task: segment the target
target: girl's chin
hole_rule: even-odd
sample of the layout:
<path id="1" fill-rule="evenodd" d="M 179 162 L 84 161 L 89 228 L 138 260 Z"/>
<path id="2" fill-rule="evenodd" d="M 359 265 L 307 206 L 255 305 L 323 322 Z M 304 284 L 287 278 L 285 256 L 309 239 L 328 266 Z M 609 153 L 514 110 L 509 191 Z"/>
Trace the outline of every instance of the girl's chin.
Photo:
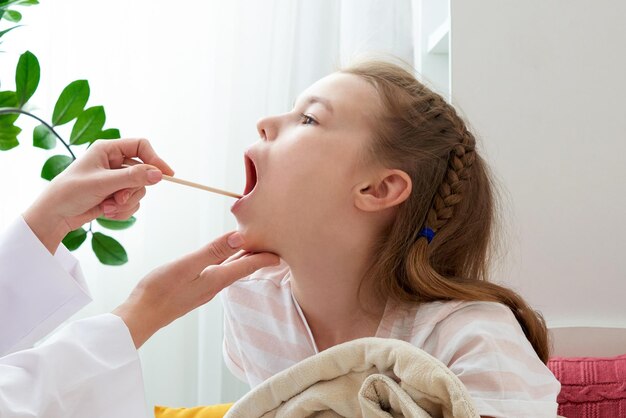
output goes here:
<path id="1" fill-rule="evenodd" d="M 249 252 L 271 252 L 275 253 L 275 251 L 271 249 L 271 246 L 267 240 L 260 234 L 255 232 L 249 228 L 242 227 L 241 224 L 238 229 L 244 240 L 244 244 L 242 248 L 243 249 Z"/>

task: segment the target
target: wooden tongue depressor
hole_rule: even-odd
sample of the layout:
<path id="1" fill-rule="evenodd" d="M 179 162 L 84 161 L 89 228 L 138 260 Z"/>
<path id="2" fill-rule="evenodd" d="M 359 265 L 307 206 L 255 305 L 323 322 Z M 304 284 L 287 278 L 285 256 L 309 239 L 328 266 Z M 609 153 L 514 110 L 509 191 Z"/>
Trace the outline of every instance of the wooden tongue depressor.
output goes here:
<path id="1" fill-rule="evenodd" d="M 231 192 L 208 186 L 174 177 L 163 174 L 162 178 L 167 181 L 207 191 L 238 199 L 244 197 L 240 194 Z M 131 159 L 125 159 L 122 165 L 123 167 L 127 167 L 138 164 L 141 164 L 141 162 Z"/>

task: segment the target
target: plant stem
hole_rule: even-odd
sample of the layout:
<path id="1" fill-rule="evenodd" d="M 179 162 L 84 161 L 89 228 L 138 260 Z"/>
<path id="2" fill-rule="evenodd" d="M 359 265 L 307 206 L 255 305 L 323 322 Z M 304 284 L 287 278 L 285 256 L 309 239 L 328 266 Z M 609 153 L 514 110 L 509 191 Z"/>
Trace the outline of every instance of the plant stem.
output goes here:
<path id="1" fill-rule="evenodd" d="M 57 139 L 62 143 L 70 154 L 73 160 L 77 160 L 75 155 L 70 148 L 70 147 L 54 129 L 53 127 L 43 120 L 37 116 L 33 114 L 18 108 L 0 108 L 0 115 L 7 114 L 23 114 L 33 118 L 37 120 L 41 123 L 54 134 Z"/>

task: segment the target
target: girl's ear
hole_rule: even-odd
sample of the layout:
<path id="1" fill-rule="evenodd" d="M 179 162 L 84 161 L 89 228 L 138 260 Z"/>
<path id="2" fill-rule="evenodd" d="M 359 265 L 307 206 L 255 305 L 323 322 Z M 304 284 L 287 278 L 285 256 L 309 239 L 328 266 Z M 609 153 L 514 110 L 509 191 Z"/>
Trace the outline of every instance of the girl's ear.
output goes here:
<path id="1" fill-rule="evenodd" d="M 358 186 L 355 197 L 355 203 L 356 207 L 364 211 L 369 212 L 379 211 L 399 205 L 409 197 L 412 189 L 412 183 L 410 178 L 407 173 L 401 170 L 393 169 L 387 169 L 381 173 L 381 176 L 368 183 L 364 183 Z"/>

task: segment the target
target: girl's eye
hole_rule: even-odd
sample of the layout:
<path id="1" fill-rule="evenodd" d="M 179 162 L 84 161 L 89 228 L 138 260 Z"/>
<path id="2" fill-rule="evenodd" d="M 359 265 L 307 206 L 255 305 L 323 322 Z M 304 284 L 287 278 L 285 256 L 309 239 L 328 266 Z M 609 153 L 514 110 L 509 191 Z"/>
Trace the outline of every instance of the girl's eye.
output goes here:
<path id="1" fill-rule="evenodd" d="M 310 116 L 305 114 L 301 114 L 301 120 L 303 125 L 313 125 L 317 124 L 317 121 L 313 118 Z"/>

